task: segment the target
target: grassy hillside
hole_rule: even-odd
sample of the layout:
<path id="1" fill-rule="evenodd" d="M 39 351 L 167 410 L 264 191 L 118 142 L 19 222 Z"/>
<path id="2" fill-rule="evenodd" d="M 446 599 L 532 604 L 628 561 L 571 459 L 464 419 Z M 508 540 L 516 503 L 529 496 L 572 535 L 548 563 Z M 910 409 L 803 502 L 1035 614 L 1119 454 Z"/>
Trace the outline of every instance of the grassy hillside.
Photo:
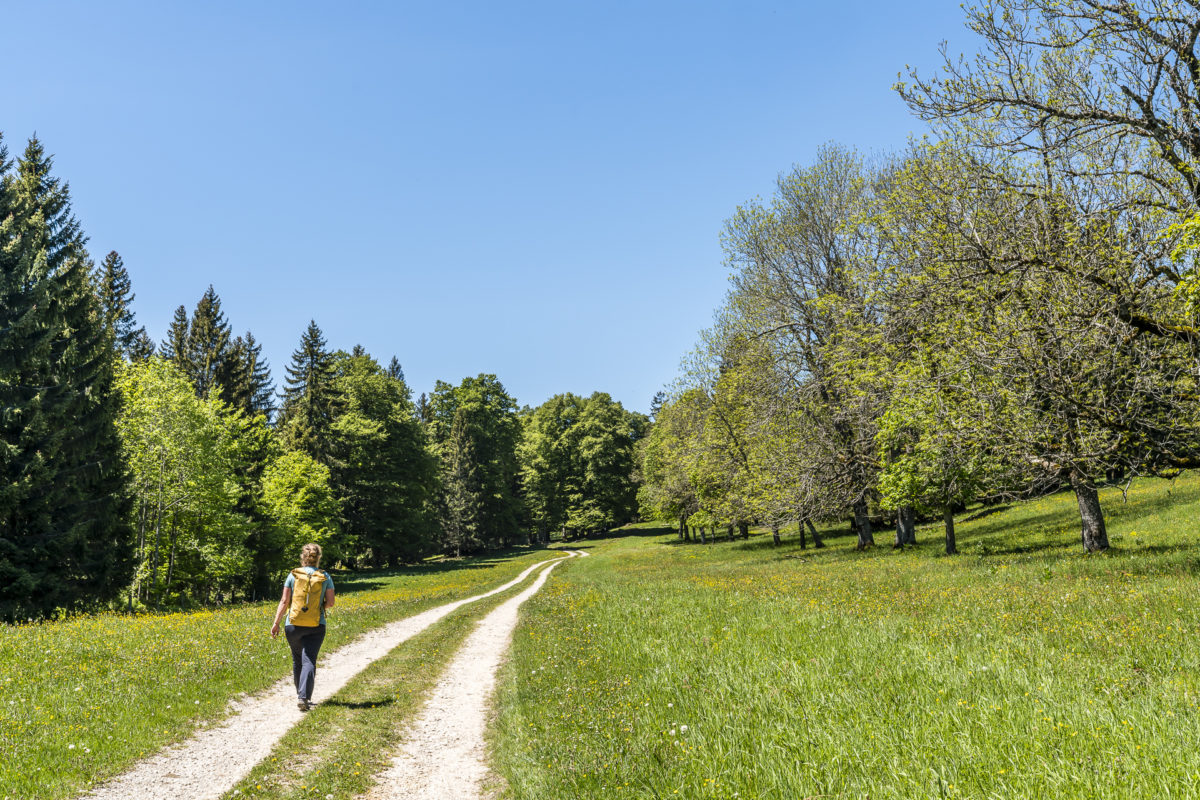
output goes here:
<path id="1" fill-rule="evenodd" d="M 1176 482 L 1140 480 L 1123 503 L 1120 491 L 1102 493 L 1114 549 L 1097 557 L 1082 554 L 1073 495 L 1058 495 L 957 521 L 961 556 L 941 556 L 940 525 L 924 526 L 914 550 L 854 552 L 850 537 L 832 538 L 825 550 L 800 550 L 794 539 L 775 549 L 767 536 L 700 546 L 650 528 L 591 544 L 592 556 L 560 572 L 529 606 L 508 667 L 493 741 L 510 798 L 1065 797 L 1200 797 L 1200 619 L 1195 578 L 1200 569 L 1200 478 L 1187 475 Z"/>

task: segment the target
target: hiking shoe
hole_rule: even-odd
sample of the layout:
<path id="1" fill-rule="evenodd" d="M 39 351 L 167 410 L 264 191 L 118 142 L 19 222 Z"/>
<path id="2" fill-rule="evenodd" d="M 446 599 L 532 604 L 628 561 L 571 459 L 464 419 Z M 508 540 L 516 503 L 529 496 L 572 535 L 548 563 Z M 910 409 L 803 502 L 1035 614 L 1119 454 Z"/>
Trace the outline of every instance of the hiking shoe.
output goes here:
<path id="1" fill-rule="evenodd" d="M 297 706 L 300 711 L 309 711 L 310 705 L 307 700 L 302 699 L 298 699 Z"/>

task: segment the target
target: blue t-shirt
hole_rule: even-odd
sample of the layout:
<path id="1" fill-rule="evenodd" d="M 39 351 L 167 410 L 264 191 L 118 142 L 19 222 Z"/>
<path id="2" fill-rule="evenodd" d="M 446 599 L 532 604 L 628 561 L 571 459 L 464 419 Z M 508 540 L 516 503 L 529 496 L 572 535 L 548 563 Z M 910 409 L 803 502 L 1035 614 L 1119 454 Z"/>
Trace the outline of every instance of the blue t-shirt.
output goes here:
<path id="1" fill-rule="evenodd" d="M 319 624 L 324 625 L 326 621 L 324 602 L 325 592 L 334 590 L 334 586 L 331 575 L 326 571 L 326 577 L 322 591 L 321 598 L 320 618 Z M 289 572 L 284 587 L 294 589 L 295 581 L 294 575 Z M 309 575 L 318 570 L 316 568 L 309 566 L 302 567 Z M 290 604 L 285 622 L 285 626 L 290 624 Z"/>

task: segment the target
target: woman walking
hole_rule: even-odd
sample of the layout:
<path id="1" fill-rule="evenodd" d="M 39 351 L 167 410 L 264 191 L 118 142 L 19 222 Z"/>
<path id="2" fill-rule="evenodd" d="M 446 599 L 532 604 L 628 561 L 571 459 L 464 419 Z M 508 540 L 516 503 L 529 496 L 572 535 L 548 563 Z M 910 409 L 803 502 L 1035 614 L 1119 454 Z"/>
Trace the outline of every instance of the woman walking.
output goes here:
<path id="1" fill-rule="evenodd" d="M 299 710 L 304 711 L 310 710 L 318 654 L 325 635 L 326 611 L 334 606 L 335 596 L 332 578 L 319 568 L 322 551 L 317 543 L 308 543 L 302 548 L 299 568 L 293 569 L 287 578 L 271 630 L 272 637 L 278 637 L 281 620 L 287 612 L 284 630 L 293 658 L 293 672 Z"/>

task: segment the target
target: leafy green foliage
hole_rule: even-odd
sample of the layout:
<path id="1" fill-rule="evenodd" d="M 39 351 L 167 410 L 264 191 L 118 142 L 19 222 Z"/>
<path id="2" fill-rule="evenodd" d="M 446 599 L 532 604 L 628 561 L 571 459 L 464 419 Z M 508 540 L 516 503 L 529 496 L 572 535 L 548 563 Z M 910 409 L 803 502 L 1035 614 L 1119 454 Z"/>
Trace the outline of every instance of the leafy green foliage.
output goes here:
<path id="1" fill-rule="evenodd" d="M 276 571 L 286 570 L 305 543 L 315 542 L 326 548 L 334 538 L 338 529 L 339 504 L 330 487 L 330 470 L 301 451 L 285 451 L 267 465 L 262 478 L 262 504 L 274 525 L 275 534 L 270 551 L 275 555 Z M 335 550 L 326 554 L 325 561 L 336 562 L 338 554 Z"/>
<path id="2" fill-rule="evenodd" d="M 559 528 L 580 532 L 604 530 L 631 520 L 636 508 L 637 488 L 633 478 L 635 449 L 649 425 L 645 416 L 627 411 L 607 394 L 598 392 L 586 399 L 568 393 L 552 397 L 524 418 L 522 439 L 518 451 L 521 467 L 523 497 L 543 539 Z"/>
<path id="3" fill-rule="evenodd" d="M 243 419 L 233 415 L 217 398 L 198 398 L 190 381 L 170 362 L 155 356 L 145 362 L 122 366 L 117 383 L 123 398 L 120 424 L 122 447 L 130 466 L 136 508 L 138 568 L 132 594 L 148 603 L 203 602 L 217 594 L 246 586 L 254 566 L 244 545 L 249 533 L 249 520 L 238 508 L 238 432 Z"/>

